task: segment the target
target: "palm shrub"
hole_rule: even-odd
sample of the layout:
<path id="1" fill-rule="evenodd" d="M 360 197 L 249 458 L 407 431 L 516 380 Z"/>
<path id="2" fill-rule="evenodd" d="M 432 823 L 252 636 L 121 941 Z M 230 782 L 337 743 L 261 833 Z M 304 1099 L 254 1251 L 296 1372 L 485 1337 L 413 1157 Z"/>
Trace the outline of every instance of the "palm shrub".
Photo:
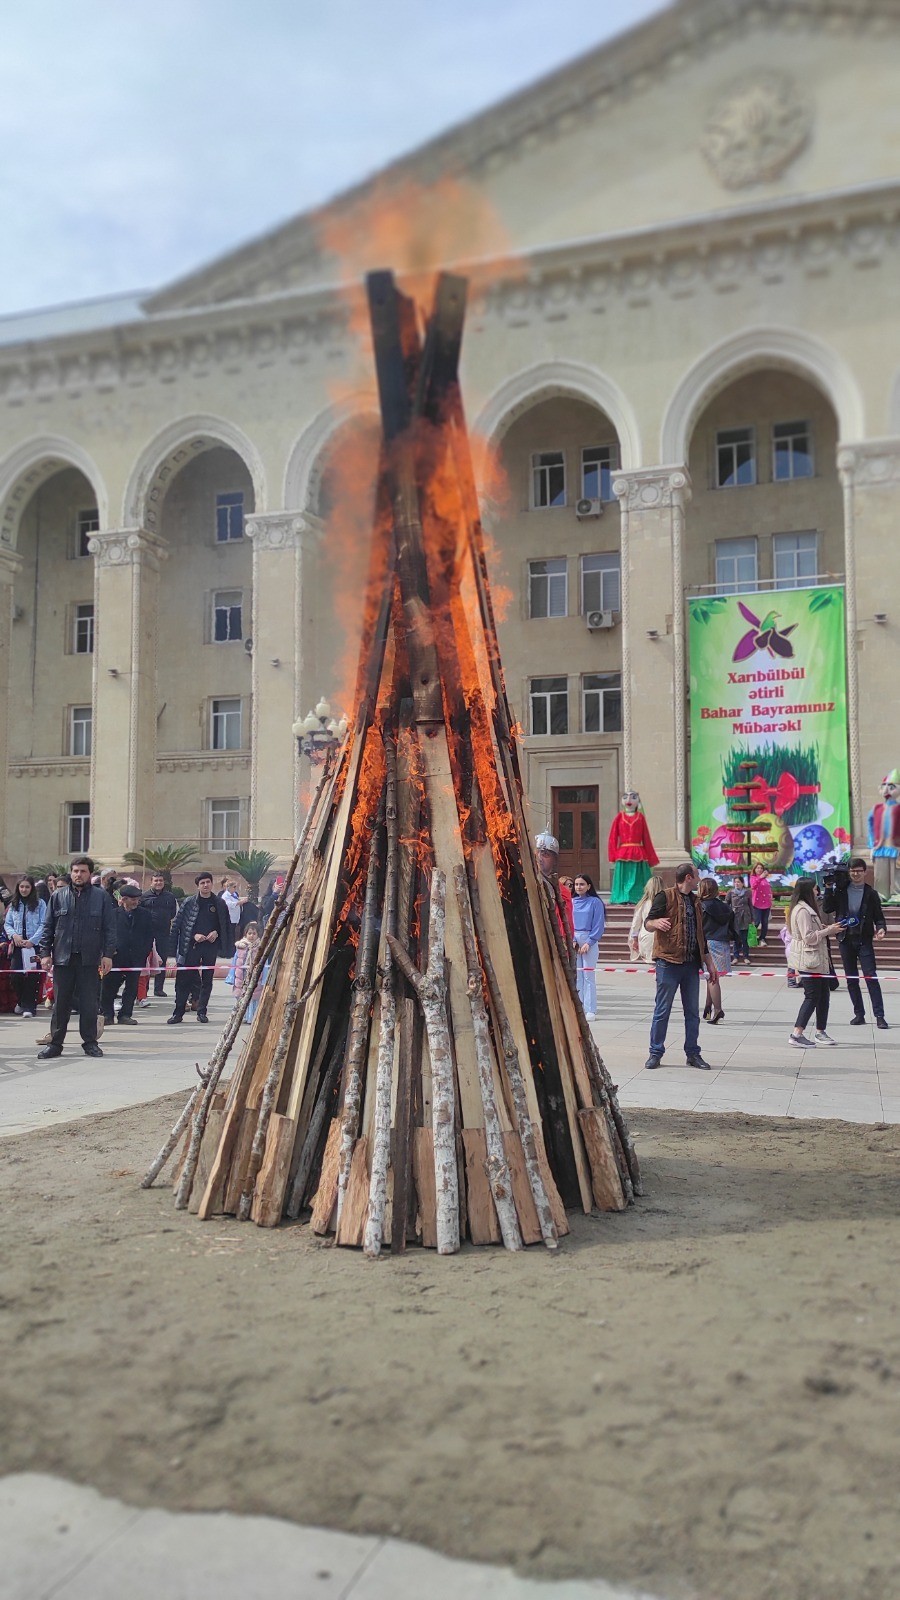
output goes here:
<path id="1" fill-rule="evenodd" d="M 165 877 L 167 885 L 171 887 L 171 873 L 196 863 L 198 856 L 196 844 L 161 844 L 154 847 L 149 847 L 142 851 L 130 851 L 125 854 L 124 860 L 126 864 L 145 868 L 149 871 L 162 873 Z"/>
<path id="2" fill-rule="evenodd" d="M 253 900 L 257 898 L 261 881 L 277 859 L 275 854 L 266 850 L 256 849 L 248 851 L 237 851 L 226 857 L 225 864 L 227 868 L 243 877 L 249 886 Z"/>

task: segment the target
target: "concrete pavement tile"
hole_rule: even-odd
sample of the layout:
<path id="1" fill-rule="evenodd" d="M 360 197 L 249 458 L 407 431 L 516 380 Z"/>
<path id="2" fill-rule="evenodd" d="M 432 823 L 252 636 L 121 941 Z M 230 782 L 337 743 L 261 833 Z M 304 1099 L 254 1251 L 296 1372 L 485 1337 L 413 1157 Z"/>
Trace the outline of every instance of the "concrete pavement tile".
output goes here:
<path id="1" fill-rule="evenodd" d="M 882 1120 L 888 1123 L 900 1123 L 900 1095 L 890 1097 L 883 1094 L 882 1099 L 882 1107 L 883 1113 Z"/>
<path id="2" fill-rule="evenodd" d="M 480 1564 L 454 1561 L 420 1547 L 388 1540 L 347 1593 L 347 1600 L 421 1600 L 424 1595 L 430 1600 L 519 1600 L 652 1600 L 634 1592 L 612 1587 L 599 1580 L 557 1582 L 523 1579 L 506 1568 L 492 1568 Z"/>
<path id="3" fill-rule="evenodd" d="M 353 1591 L 355 1579 L 380 1546 L 378 1540 L 300 1526 L 266 1517 L 241 1517 L 229 1514 L 172 1513 L 155 1510 L 140 1512 L 138 1520 L 53 1593 L 53 1600 L 169 1600 L 240 1600 L 263 1593 L 270 1600 L 337 1600 Z"/>
<path id="4" fill-rule="evenodd" d="M 89 1562 L 115 1538 L 127 1532 L 142 1514 L 137 1510 L 101 1496 L 96 1491 L 40 1474 L 11 1474 L 0 1481 L 0 1596 L 4 1600 L 41 1600 Z"/>

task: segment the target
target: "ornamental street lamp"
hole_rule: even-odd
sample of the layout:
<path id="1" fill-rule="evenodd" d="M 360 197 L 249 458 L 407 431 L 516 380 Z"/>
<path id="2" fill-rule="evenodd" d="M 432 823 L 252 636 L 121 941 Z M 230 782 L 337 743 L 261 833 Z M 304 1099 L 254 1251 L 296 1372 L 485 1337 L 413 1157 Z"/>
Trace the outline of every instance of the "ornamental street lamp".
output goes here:
<path id="1" fill-rule="evenodd" d="M 296 720 L 291 729 L 297 741 L 298 752 L 309 759 L 313 764 L 320 765 L 329 761 L 341 746 L 347 733 L 349 724 L 344 715 L 337 719 L 332 716 L 329 702 L 323 697 L 313 710 L 309 711 L 305 718 Z"/>

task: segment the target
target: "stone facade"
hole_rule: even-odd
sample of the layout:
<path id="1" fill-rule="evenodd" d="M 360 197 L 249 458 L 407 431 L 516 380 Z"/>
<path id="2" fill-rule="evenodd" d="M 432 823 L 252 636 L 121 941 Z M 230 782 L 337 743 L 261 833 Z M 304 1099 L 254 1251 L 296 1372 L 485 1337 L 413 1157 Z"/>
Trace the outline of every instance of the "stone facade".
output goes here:
<path id="1" fill-rule="evenodd" d="M 857 837 L 882 772 L 900 761 L 889 734 L 897 719 L 900 558 L 894 528 L 900 496 L 900 172 L 900 13 L 890 0 L 682 0 L 645 25 L 454 131 L 315 216 L 301 218 L 150 298 L 139 317 L 94 327 L 16 336 L 12 318 L 0 351 L 0 649 L 6 782 L 0 786 L 2 868 L 59 858 L 89 826 L 92 848 L 106 861 L 154 840 L 199 839 L 218 860 L 231 840 L 289 851 L 311 778 L 296 756 L 290 725 L 324 694 L 343 707 L 349 695 L 377 455 L 370 357 L 359 335 L 360 294 L 337 287 L 360 266 L 334 256 L 341 223 L 368 224 L 387 193 L 444 219 L 435 246 L 448 261 L 473 260 L 463 376 L 468 417 L 503 467 L 505 490 L 484 479 L 496 583 L 510 591 L 501 628 L 508 687 L 522 725 L 531 814 L 537 827 L 589 812 L 581 845 L 605 882 L 602 837 L 624 782 L 639 787 L 664 861 L 684 855 L 689 804 L 685 592 L 716 584 L 737 552 L 766 586 L 793 543 L 813 539 L 817 574 L 846 586 L 851 775 Z M 722 485 L 722 453 L 737 434 L 750 441 L 753 481 Z M 794 477 L 775 476 L 775 441 L 793 426 L 802 469 Z M 397 240 L 386 240 L 376 265 L 405 266 Z M 612 623 L 588 627 L 587 613 L 609 611 Z"/>

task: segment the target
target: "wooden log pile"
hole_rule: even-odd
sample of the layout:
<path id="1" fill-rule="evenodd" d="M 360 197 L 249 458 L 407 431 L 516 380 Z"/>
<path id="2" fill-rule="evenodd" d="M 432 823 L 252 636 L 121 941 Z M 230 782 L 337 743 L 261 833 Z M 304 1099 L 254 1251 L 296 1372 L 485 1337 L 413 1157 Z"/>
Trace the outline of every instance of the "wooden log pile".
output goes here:
<path id="1" fill-rule="evenodd" d="M 368 278 L 369 305 L 383 426 L 381 469 L 352 729 L 341 751 L 326 765 L 289 870 L 277 914 L 263 936 L 249 980 L 206 1072 L 143 1182 L 148 1187 L 180 1144 L 175 1203 L 206 1218 L 227 1213 L 266 1227 L 307 1216 L 314 1231 L 374 1255 L 416 1242 L 452 1254 L 463 1238 L 516 1250 L 538 1241 L 552 1249 L 568 1229 L 567 1208 L 623 1210 L 641 1190 L 637 1158 L 613 1086 L 576 996 L 573 953 L 557 885 L 540 874 L 528 839 L 517 740 L 505 689 L 458 373 L 466 292 L 465 280 L 443 274 L 425 320 L 387 272 Z M 268 973 L 251 1031 L 226 1087 L 224 1072 L 257 980 Z"/>

